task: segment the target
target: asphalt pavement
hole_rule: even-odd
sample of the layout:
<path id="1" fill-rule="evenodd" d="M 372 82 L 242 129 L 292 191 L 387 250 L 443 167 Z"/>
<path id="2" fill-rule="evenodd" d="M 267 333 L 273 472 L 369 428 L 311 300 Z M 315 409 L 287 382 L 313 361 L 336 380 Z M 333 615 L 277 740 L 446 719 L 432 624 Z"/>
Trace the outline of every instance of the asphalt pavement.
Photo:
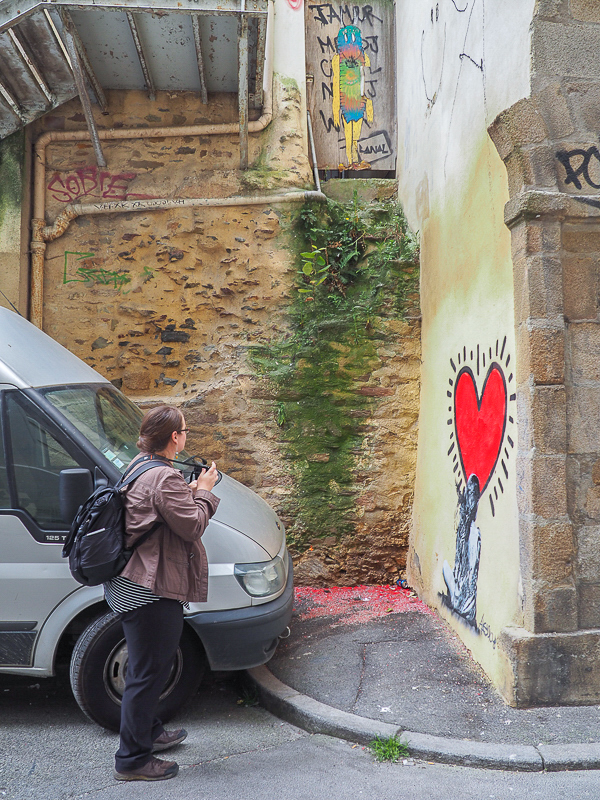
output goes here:
<path id="1" fill-rule="evenodd" d="M 308 731 L 326 734 L 365 744 L 377 737 L 399 736 L 416 758 L 453 764 L 522 771 L 600 769 L 600 706 L 567 706 L 520 709 L 508 707 L 458 638 L 436 614 L 409 592 L 396 587 L 355 587 L 344 589 L 297 589 L 290 637 L 282 641 L 269 665 L 249 671 L 259 690 L 262 705 L 280 717 Z"/>
<path id="2" fill-rule="evenodd" d="M 242 797 L 246 800 L 320 800 L 334 796 L 338 800 L 369 800 L 380 797 L 392 800 L 508 800 L 547 800 L 597 799 L 600 794 L 600 772 L 514 772 L 436 764 L 410 758 L 394 763 L 377 763 L 368 747 L 321 734 L 313 734 L 281 720 L 254 703 L 256 698 L 239 683 L 239 675 L 210 674 L 198 693 L 172 723 L 187 727 L 189 739 L 167 754 L 181 765 L 179 775 L 171 781 L 155 783 L 121 783 L 112 778 L 113 757 L 118 737 L 88 721 L 78 708 L 64 679 L 40 681 L 0 675 L 0 799 L 5 800 L 228 800 Z"/>

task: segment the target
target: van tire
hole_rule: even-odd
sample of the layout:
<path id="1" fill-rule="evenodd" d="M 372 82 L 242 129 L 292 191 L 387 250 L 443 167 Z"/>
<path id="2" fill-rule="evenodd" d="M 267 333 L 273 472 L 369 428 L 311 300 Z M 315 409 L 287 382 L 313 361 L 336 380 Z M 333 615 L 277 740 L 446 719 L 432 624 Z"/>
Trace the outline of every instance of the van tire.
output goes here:
<path id="1" fill-rule="evenodd" d="M 80 636 L 72 652 L 70 668 L 70 682 L 75 699 L 86 716 L 100 726 L 118 732 L 120 725 L 121 696 L 126 669 L 126 648 L 122 626 L 119 615 L 110 612 L 92 622 Z M 159 702 L 158 715 L 164 723 L 172 718 L 180 708 L 198 689 L 206 668 L 206 659 L 199 639 L 185 624 L 172 672 Z"/>

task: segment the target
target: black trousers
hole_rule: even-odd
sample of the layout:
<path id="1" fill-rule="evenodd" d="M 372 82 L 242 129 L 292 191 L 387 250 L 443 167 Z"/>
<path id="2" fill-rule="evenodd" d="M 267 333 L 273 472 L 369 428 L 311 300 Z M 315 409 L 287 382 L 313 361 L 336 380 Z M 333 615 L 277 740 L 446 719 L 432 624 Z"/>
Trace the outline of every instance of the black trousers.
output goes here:
<path id="1" fill-rule="evenodd" d="M 162 598 L 120 615 L 128 648 L 128 660 L 125 691 L 123 695 L 121 711 L 120 746 L 115 757 L 116 771 L 128 771 L 141 767 L 150 760 L 153 742 L 165 730 L 157 716 L 159 698 L 169 676 L 183 628 L 183 609 L 180 602 L 170 599 Z"/>

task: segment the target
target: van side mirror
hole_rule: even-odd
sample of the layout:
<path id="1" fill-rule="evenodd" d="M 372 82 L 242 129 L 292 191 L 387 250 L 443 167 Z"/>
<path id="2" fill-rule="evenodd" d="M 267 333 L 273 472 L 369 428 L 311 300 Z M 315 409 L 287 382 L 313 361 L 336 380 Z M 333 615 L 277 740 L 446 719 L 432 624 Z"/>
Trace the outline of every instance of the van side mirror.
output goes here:
<path id="1" fill-rule="evenodd" d="M 79 508 L 91 494 L 93 490 L 93 481 L 91 471 L 81 468 L 62 469 L 59 475 L 59 500 L 61 517 L 66 524 L 70 526 Z"/>

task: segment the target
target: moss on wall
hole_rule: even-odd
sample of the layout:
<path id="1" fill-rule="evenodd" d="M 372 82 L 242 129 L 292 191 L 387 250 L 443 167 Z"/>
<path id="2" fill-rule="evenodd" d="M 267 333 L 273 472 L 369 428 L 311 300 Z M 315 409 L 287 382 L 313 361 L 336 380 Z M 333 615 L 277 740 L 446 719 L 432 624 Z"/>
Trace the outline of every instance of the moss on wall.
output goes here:
<path id="1" fill-rule="evenodd" d="M 0 141 L 0 235 L 6 214 L 9 209 L 18 209 L 21 201 L 22 185 L 23 142 L 24 136 L 23 131 L 19 131 Z M 0 250 L 3 244 L 0 240 Z"/>
<path id="2" fill-rule="evenodd" d="M 385 328 L 385 320 L 403 319 L 411 308 L 414 312 L 418 277 L 416 239 L 408 233 L 401 208 L 392 200 L 361 204 L 355 196 L 352 203 L 307 204 L 300 212 L 296 223 L 297 273 L 291 296 L 289 332 L 269 344 L 252 350 L 253 364 L 272 384 L 281 443 L 294 481 L 294 491 L 287 497 L 288 541 L 297 555 L 313 547 L 317 539 L 339 542 L 354 532 L 359 515 L 358 503 L 362 488 L 358 473 L 363 441 L 379 398 L 393 394 L 391 389 L 368 385 L 381 364 L 379 349 L 392 334 Z"/>

